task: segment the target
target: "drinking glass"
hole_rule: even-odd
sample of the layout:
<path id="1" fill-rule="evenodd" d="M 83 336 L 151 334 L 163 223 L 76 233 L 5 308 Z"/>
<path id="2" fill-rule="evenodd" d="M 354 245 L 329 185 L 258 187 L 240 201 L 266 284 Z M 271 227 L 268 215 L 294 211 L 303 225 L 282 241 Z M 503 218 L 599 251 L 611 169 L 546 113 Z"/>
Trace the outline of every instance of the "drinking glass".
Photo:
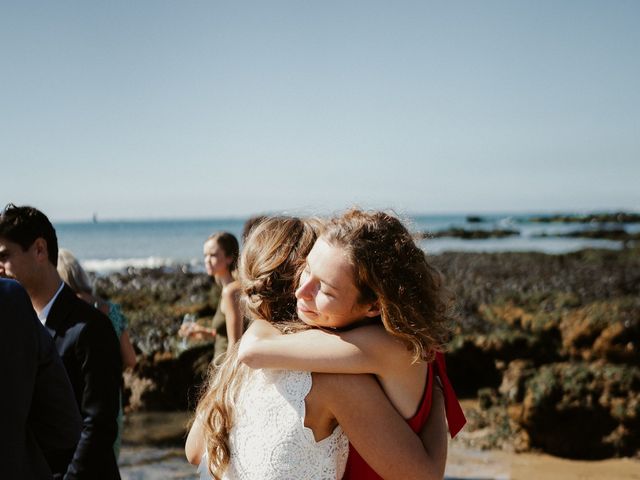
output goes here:
<path id="1" fill-rule="evenodd" d="M 188 345 L 189 333 L 192 329 L 195 324 L 196 320 L 196 315 L 192 313 L 188 313 L 183 316 L 182 325 L 186 325 L 186 335 L 182 339 L 181 345 L 182 349 L 186 349 Z"/>

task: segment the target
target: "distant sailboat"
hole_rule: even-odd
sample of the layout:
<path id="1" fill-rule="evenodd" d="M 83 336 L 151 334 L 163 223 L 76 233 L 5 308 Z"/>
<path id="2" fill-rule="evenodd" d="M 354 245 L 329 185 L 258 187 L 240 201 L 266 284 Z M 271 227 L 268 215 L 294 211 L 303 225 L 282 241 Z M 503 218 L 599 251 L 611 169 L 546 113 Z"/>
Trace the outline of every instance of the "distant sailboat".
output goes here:
<path id="1" fill-rule="evenodd" d="M 94 212 L 93 215 L 93 223 L 98 223 L 97 213 Z"/>

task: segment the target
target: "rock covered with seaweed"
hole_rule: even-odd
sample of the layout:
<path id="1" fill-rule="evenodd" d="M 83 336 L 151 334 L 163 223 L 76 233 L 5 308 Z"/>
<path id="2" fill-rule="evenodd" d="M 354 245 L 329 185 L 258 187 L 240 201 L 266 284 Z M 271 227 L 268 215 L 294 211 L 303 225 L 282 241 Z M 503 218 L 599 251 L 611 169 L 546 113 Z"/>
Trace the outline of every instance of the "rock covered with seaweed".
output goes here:
<path id="1" fill-rule="evenodd" d="M 125 372 L 125 401 L 129 410 L 148 410 L 161 411 L 182 410 L 192 407 L 198 394 L 198 389 L 204 378 L 212 358 L 211 344 L 206 342 L 184 342 L 177 334 L 185 315 L 192 315 L 204 323 L 213 316 L 218 304 L 220 291 L 206 274 L 192 272 L 186 268 L 173 270 L 165 269 L 131 269 L 123 273 L 116 273 L 96 278 L 96 289 L 103 295 L 119 303 L 129 319 L 129 333 L 137 353 L 138 363 L 133 372 Z"/>
<path id="2" fill-rule="evenodd" d="M 640 444 L 637 434 L 640 429 L 640 356 L 638 349 L 640 334 L 640 256 L 636 249 L 618 252 L 585 250 L 577 253 L 555 256 L 539 254 L 444 254 L 434 258 L 446 275 L 450 286 L 456 291 L 461 318 L 448 358 L 449 370 L 461 394 L 479 397 L 480 411 L 471 412 L 469 444 L 482 447 L 502 447 L 520 450 L 539 449 L 552 454 L 574 458 L 603 458 L 611 456 L 637 454 Z"/>

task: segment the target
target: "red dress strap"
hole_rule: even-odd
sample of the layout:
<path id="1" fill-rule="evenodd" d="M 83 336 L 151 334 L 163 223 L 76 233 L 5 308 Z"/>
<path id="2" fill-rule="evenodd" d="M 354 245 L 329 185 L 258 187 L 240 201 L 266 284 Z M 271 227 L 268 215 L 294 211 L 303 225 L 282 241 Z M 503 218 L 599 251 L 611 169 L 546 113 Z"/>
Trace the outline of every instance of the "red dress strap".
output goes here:
<path id="1" fill-rule="evenodd" d="M 407 422 L 411 428 L 416 433 L 420 431 L 428 419 L 432 405 L 432 398 L 433 386 L 435 379 L 435 374 L 433 364 L 429 364 L 427 374 L 424 391 L 421 402 L 416 412 Z"/>
<path id="2" fill-rule="evenodd" d="M 447 374 L 444 353 L 437 353 L 435 360 L 433 363 L 438 370 L 438 375 L 442 383 L 445 403 L 445 407 L 447 420 L 451 437 L 452 439 L 461 430 L 466 423 L 466 418 Z"/>

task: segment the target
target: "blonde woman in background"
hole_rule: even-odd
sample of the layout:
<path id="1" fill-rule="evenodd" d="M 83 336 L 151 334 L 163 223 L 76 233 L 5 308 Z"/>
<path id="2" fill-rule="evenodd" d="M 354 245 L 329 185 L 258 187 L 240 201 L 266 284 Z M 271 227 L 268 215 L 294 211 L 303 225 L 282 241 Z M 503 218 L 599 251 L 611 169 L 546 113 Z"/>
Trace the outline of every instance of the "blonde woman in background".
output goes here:
<path id="1" fill-rule="evenodd" d="M 120 343 L 120 350 L 122 359 L 123 369 L 133 369 L 137 363 L 136 354 L 127 331 L 128 322 L 119 305 L 103 299 L 94 294 L 92 284 L 86 272 L 72 253 L 68 250 L 60 248 L 58 254 L 57 271 L 62 279 L 76 294 L 80 298 L 105 314 L 110 319 Z M 114 444 L 114 451 L 117 459 L 119 454 L 123 424 L 123 416 L 122 401 L 118 417 L 118 435 Z"/>

